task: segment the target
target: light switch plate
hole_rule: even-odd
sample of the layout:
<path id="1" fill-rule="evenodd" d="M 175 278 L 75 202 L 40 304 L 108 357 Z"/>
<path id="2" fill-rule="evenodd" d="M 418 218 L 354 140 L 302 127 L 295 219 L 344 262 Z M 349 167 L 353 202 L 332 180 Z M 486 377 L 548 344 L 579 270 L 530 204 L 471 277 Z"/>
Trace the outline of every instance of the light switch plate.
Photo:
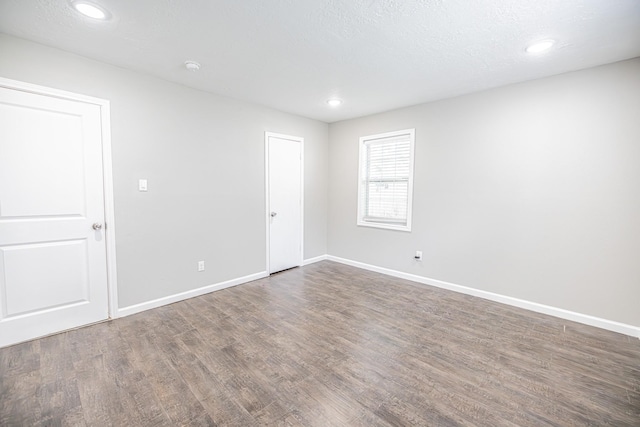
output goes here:
<path id="1" fill-rule="evenodd" d="M 148 191 L 147 190 L 147 180 L 145 179 L 139 179 L 139 191 L 144 192 Z"/>

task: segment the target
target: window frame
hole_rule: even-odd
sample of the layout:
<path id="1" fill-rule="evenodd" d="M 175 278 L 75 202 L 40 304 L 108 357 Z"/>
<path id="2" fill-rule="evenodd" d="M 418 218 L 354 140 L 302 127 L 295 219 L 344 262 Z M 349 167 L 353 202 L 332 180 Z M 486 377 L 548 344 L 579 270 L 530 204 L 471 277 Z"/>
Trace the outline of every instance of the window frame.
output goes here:
<path id="1" fill-rule="evenodd" d="M 412 228 L 413 179 L 414 175 L 415 128 L 359 137 L 358 187 L 357 196 L 357 225 L 360 226 L 410 232 Z M 406 224 L 400 224 L 389 221 L 365 219 L 366 205 L 364 193 L 367 191 L 367 146 L 374 141 L 385 139 L 402 137 L 406 135 L 409 139 L 409 171 L 407 193 L 407 207 Z"/>

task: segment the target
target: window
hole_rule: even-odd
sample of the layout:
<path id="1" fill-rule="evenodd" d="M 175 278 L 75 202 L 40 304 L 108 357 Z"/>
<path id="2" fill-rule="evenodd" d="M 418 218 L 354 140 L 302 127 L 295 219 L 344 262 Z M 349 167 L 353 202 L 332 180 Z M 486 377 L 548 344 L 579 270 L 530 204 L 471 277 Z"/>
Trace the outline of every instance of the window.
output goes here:
<path id="1" fill-rule="evenodd" d="M 407 231 L 411 231 L 411 217 L 414 143 L 415 137 L 415 129 L 410 129 L 359 138 L 360 146 L 358 204 L 358 225 Z"/>

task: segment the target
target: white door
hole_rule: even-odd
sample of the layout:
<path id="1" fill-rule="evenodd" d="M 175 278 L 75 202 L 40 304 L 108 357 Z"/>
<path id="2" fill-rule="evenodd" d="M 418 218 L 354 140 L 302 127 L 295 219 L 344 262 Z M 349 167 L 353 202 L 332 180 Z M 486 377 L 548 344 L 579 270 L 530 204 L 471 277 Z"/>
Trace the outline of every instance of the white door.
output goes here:
<path id="1" fill-rule="evenodd" d="M 303 231 L 303 170 L 302 166 L 303 140 L 304 139 L 266 132 L 267 175 L 268 267 L 268 272 L 272 273 L 302 265 Z"/>
<path id="2" fill-rule="evenodd" d="M 97 105 L 19 90 L 0 87 L 0 347 L 102 320 L 108 318 L 108 299 L 104 218 L 101 107 Z"/>

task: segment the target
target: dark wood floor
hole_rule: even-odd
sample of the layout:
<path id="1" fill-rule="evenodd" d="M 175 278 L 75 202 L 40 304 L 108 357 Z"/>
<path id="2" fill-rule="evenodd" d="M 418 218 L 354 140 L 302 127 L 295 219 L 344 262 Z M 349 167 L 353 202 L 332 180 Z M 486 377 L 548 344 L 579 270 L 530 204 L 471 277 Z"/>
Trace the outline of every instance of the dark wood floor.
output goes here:
<path id="1" fill-rule="evenodd" d="M 52 336 L 0 350 L 0 426 L 46 425 L 135 426 L 139 425 L 312 426 L 441 426 L 458 425 L 497 426 L 640 426 L 640 340 L 610 332 L 439 289 L 431 288 L 330 262 L 321 262 L 254 282 L 120 319 Z"/>

